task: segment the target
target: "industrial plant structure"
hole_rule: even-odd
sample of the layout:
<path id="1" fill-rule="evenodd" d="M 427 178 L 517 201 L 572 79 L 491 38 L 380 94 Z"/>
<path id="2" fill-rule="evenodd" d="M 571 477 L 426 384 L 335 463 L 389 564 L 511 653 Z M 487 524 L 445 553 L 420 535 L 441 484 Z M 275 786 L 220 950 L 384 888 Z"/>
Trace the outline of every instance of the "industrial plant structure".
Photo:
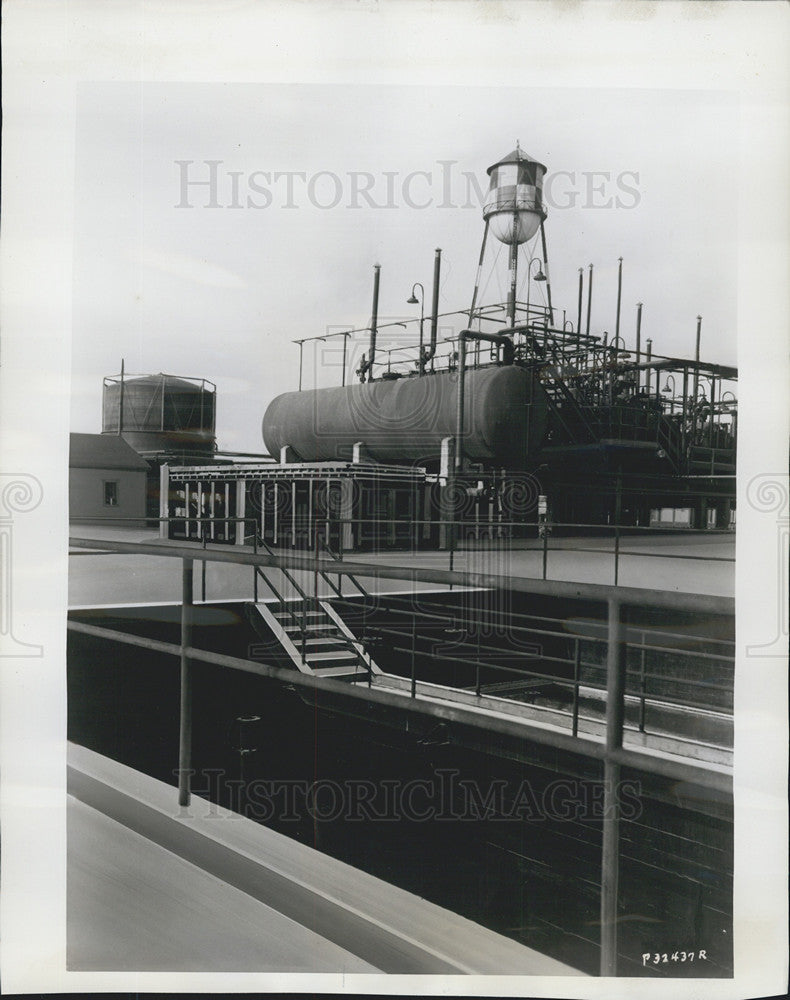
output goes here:
<path id="1" fill-rule="evenodd" d="M 614 335 L 590 333 L 593 267 L 588 272 L 586 322 L 584 314 L 584 271 L 580 269 L 576 325 L 552 305 L 542 192 L 545 167 L 518 148 L 488 169 L 490 184 L 483 209 L 484 233 L 470 308 L 458 312 L 465 327 L 439 344 L 437 335 L 441 250 L 436 250 L 429 340 L 410 346 L 384 352 L 377 346 L 380 267 L 376 264 L 369 343 L 358 369 L 359 383 L 347 385 L 345 362 L 340 387 L 301 390 L 301 351 L 306 341 L 344 336 L 344 353 L 351 331 L 300 339 L 300 389 L 272 399 L 263 417 L 263 440 L 276 465 L 259 463 L 222 468 L 201 461 L 173 462 L 174 452 L 154 451 L 164 472 L 160 517 L 170 518 L 169 537 L 196 537 L 219 509 L 231 521 L 221 537 L 241 543 L 256 536 L 278 546 L 313 547 L 317 510 L 325 511 L 323 536 L 351 549 L 373 545 L 449 545 L 459 538 L 500 538 L 530 533 L 541 518 L 558 531 L 606 525 L 648 526 L 664 512 L 693 528 L 728 527 L 734 522 L 737 369 L 699 359 L 701 318 L 697 318 L 697 346 L 694 358 L 664 357 L 641 341 L 641 303 L 638 308 L 635 345 L 628 347 L 620 331 L 621 259 Z M 490 235 L 508 246 L 509 292 L 506 303 L 479 305 L 479 289 Z M 194 399 L 200 429 L 194 443 L 210 450 L 214 395 Z M 145 433 L 156 443 L 161 416 L 148 426 L 158 384 L 142 380 L 128 385 L 147 396 L 142 415 Z M 518 299 L 520 250 L 540 240 L 540 252 L 527 260 L 527 302 Z M 119 387 L 105 387 L 105 432 L 116 428 Z M 546 285 L 546 304 L 530 303 L 532 281 Z M 136 408 L 128 418 L 141 420 Z"/>
<path id="2" fill-rule="evenodd" d="M 446 802 L 467 810 L 467 788 L 481 808 L 475 823 L 412 823 L 413 813 L 401 813 L 397 828 L 386 811 L 330 842 L 331 824 L 311 810 L 295 833 L 276 808 L 259 821 L 406 888 L 586 972 L 648 976 L 732 976 L 732 795 L 734 630 L 733 601 L 717 595 L 619 585 L 619 531 L 647 532 L 659 520 L 720 532 L 734 526 L 737 370 L 700 360 L 701 319 L 693 358 L 661 357 L 641 335 L 642 306 L 638 306 L 635 344 L 627 345 L 620 331 L 621 263 L 614 334 L 590 332 L 593 269 L 580 272 L 576 323 L 553 306 L 542 197 L 543 166 L 517 149 L 491 167 L 478 269 L 470 306 L 458 312 L 452 335 L 439 342 L 441 251 L 435 251 L 431 321 L 411 346 L 383 347 L 378 316 L 380 266 L 375 266 L 371 323 L 365 330 L 299 338 L 299 389 L 271 399 L 261 422 L 267 460 L 217 451 L 215 387 L 205 381 L 159 374 L 105 379 L 102 442 L 137 452 L 147 469 L 150 515 L 157 513 L 160 539 L 71 538 L 76 552 L 130 554 L 181 567 L 181 608 L 78 608 L 69 623 L 75 695 L 70 700 L 72 737 L 115 755 L 118 727 L 99 686 L 115 668 L 119 709 L 151 722 L 130 759 L 167 782 L 178 776 L 178 805 L 186 808 L 202 774 L 229 774 L 248 801 L 232 800 L 233 815 L 254 804 L 249 781 L 302 771 L 311 781 L 376 776 L 375 789 L 391 787 L 391 772 L 413 789 L 436 775 L 465 775 Z M 602 582 L 599 560 L 592 580 L 546 572 L 549 533 L 574 536 L 567 549 L 609 555 L 583 535 L 614 535 L 614 582 Z M 303 344 L 342 335 L 344 362 L 339 386 L 302 389 Z M 478 303 L 490 235 L 508 247 L 509 292 L 505 303 Z M 670 559 L 733 562 L 726 556 L 667 552 L 662 543 L 627 552 L 638 574 Z M 365 952 L 356 921 L 342 943 L 354 954 Z M 388 971 L 413 972 L 397 942 Z M 349 337 L 364 334 L 364 355 L 348 359 Z M 544 552 L 522 562 L 531 572 L 515 573 L 510 558 Z M 350 553 L 402 549 L 385 559 Z M 545 302 L 532 303 L 533 281 L 545 289 Z M 330 937 L 344 930 L 334 915 L 327 923 Z M 562 809 L 549 809 L 562 786 Z M 639 800 L 620 797 L 629 784 Z"/>

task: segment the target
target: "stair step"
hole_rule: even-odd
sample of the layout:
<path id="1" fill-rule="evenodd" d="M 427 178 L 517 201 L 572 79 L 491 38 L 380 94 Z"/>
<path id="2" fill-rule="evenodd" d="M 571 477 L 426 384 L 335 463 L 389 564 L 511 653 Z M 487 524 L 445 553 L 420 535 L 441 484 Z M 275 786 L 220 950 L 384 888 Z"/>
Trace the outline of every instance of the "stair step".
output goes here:
<path id="1" fill-rule="evenodd" d="M 346 666 L 336 666 L 332 667 L 326 667 L 316 668 L 313 672 L 316 676 L 327 677 L 357 677 L 357 678 L 366 676 L 365 672 L 361 670 Z"/>
<path id="2" fill-rule="evenodd" d="M 306 644 L 312 646 L 334 646 L 340 649 L 345 649 L 347 648 L 344 641 L 338 637 L 311 637 L 306 638 Z"/>
<path id="3" fill-rule="evenodd" d="M 295 608 L 290 611 L 284 610 L 274 612 L 274 617 L 280 620 L 292 620 L 295 614 L 299 618 L 305 617 L 307 618 L 326 617 L 324 610 L 309 610 L 305 612 L 298 608 Z"/>
<path id="4" fill-rule="evenodd" d="M 320 661 L 357 660 L 356 654 L 352 652 L 339 650 L 340 651 L 334 651 L 314 653 L 307 653 L 304 659 L 309 663 Z"/>
<path id="5" fill-rule="evenodd" d="M 337 636 L 337 626 L 331 622 L 308 624 L 304 627 L 306 632 L 318 632 L 323 631 Z M 289 625 L 284 627 L 284 631 L 290 635 L 296 634 L 297 635 L 301 634 L 302 628 L 298 625 Z"/>

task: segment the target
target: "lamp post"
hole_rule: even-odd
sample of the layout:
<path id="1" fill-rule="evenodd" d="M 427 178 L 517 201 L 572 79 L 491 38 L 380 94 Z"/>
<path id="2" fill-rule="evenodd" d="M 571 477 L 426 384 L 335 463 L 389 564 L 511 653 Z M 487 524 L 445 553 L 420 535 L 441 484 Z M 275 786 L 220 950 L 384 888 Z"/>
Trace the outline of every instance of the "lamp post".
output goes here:
<path id="1" fill-rule="evenodd" d="M 671 373 L 666 376 L 666 382 L 665 387 L 662 393 L 663 395 L 667 396 L 670 403 L 670 413 L 674 415 L 674 404 L 676 389 L 674 377 Z M 670 381 L 671 383 L 671 389 L 670 386 Z"/>
<path id="2" fill-rule="evenodd" d="M 541 266 L 543 260 L 539 257 L 532 257 L 529 262 L 527 274 L 527 289 L 526 316 L 527 324 L 529 324 L 530 316 L 530 299 L 531 281 L 542 282 L 547 281 L 546 275 L 543 272 Z M 532 270 L 532 264 L 537 261 L 539 264 L 538 272 L 533 279 Z"/>
<path id="3" fill-rule="evenodd" d="M 420 315 L 419 354 L 418 367 L 419 375 L 424 374 L 424 363 L 425 365 L 423 342 L 424 318 L 424 288 L 422 284 L 418 282 L 413 285 L 411 296 L 407 300 L 407 304 L 416 304 L 419 302 L 421 308 Z M 416 289 L 420 288 L 420 296 L 419 301 L 416 295 Z"/>
<path id="4" fill-rule="evenodd" d="M 725 390 L 720 397 L 720 406 L 724 414 L 725 412 L 731 416 L 731 422 L 730 431 L 734 439 L 737 435 L 737 400 L 734 394 L 731 390 Z M 727 399 L 728 395 L 732 399 Z"/>

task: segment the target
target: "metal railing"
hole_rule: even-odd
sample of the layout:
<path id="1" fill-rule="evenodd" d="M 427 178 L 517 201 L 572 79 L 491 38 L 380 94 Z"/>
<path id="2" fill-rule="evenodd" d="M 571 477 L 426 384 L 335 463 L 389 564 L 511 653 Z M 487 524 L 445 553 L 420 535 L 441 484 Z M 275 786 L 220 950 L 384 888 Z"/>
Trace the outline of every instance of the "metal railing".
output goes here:
<path id="1" fill-rule="evenodd" d="M 601 875 L 601 974 L 616 975 L 620 818 L 617 788 L 622 766 L 732 794 L 732 778 L 727 769 L 688 760 L 652 755 L 623 745 L 627 680 L 627 619 L 630 608 L 661 608 L 732 616 L 734 601 L 702 595 L 608 587 L 600 584 L 572 584 L 490 574 L 452 572 L 437 569 L 361 563 L 306 556 L 179 545 L 160 545 L 101 539 L 70 538 L 71 548 L 178 559 L 182 565 L 181 638 L 178 645 L 69 620 L 68 630 L 179 657 L 181 674 L 179 725 L 179 804 L 189 805 L 192 750 L 192 700 L 191 665 L 193 661 L 252 673 L 291 685 L 408 713 L 417 713 L 564 750 L 602 762 L 604 785 Z M 468 707 L 415 696 L 408 699 L 377 687 L 362 688 L 280 667 L 197 648 L 193 645 L 194 562 L 214 561 L 242 565 L 296 569 L 333 575 L 354 574 L 359 577 L 490 589 L 597 602 L 606 608 L 604 740 L 578 732 L 570 733 L 530 725 L 526 721 L 489 714 L 484 716 Z M 574 685 L 581 682 L 577 671 L 573 678 Z"/>

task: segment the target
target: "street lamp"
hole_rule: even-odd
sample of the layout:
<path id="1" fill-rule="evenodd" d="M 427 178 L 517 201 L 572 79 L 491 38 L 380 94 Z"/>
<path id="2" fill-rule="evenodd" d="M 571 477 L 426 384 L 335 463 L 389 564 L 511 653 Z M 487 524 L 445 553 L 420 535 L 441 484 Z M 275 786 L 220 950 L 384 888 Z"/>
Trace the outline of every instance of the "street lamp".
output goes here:
<path id="1" fill-rule="evenodd" d="M 670 404 L 670 413 L 674 415 L 674 402 L 676 389 L 674 377 L 671 373 L 666 376 L 666 383 L 663 391 L 663 395 L 668 396 Z M 670 386 L 670 381 L 671 383 L 671 389 Z"/>
<path id="2" fill-rule="evenodd" d="M 422 284 L 418 282 L 413 285 L 411 296 L 407 300 L 407 304 L 416 304 L 419 302 L 421 308 L 420 317 L 419 350 L 418 371 L 421 376 L 424 372 L 424 367 L 425 361 L 423 343 L 424 317 L 424 288 Z M 419 287 L 421 295 L 419 299 L 416 296 L 416 291 Z"/>
<path id="3" fill-rule="evenodd" d="M 530 300 L 531 280 L 538 282 L 545 282 L 547 279 L 540 266 L 542 262 L 540 257 L 534 257 L 530 259 L 528 266 L 527 282 L 526 320 L 528 324 L 530 317 Z M 538 273 L 532 276 L 532 265 L 535 261 L 539 263 Z"/>

